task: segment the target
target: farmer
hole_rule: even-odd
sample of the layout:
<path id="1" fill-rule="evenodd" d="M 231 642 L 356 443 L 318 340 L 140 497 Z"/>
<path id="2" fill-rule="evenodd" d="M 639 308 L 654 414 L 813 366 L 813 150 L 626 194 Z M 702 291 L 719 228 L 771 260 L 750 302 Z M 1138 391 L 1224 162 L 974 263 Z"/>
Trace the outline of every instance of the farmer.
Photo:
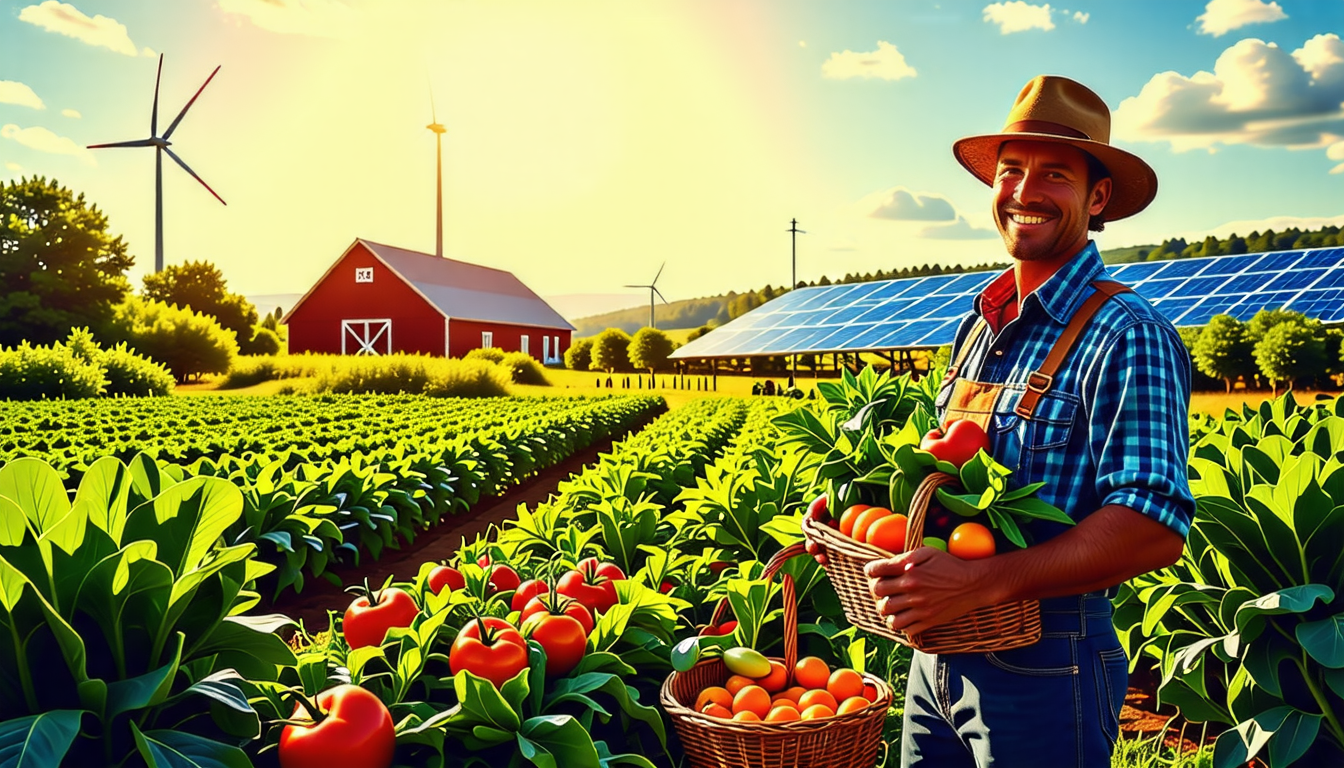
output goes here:
<path id="1" fill-rule="evenodd" d="M 960 139 L 952 148 L 960 164 L 993 189 L 992 212 L 1013 265 L 984 290 L 957 332 L 950 365 L 935 402 L 941 424 L 960 417 L 978 422 L 988 431 L 993 457 L 1012 470 L 1015 486 L 1045 482 L 1038 495 L 1068 513 L 1076 526 L 1040 522 L 1027 527 L 1035 544 L 987 559 L 963 561 L 928 546 L 867 566 L 874 594 L 891 628 L 917 634 L 986 605 L 1040 599 L 1042 638 L 1032 645 L 1000 652 L 931 655 L 915 651 L 906 694 L 902 741 L 902 766 L 1109 767 L 1127 684 L 1127 660 L 1113 627 L 1110 600 L 1118 583 L 1178 561 L 1195 507 L 1187 479 L 1190 359 L 1174 327 L 1144 299 L 1109 279 L 1089 231 L 1142 211 L 1156 195 L 1156 173 L 1140 158 L 1109 145 L 1110 111 L 1098 96 L 1074 80 L 1040 75 L 1022 88 L 1001 133 Z"/>

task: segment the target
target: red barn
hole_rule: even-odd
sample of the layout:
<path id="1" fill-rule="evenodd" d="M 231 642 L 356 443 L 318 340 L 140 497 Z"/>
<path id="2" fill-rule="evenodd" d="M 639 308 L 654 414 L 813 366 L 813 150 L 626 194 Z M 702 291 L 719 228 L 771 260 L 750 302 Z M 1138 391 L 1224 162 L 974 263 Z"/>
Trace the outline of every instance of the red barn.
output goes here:
<path id="1" fill-rule="evenodd" d="M 508 351 L 523 351 L 547 364 L 559 362 L 570 343 L 574 327 L 510 272 L 357 239 L 285 316 L 291 353 L 373 354 L 380 355 L 401 352 L 460 357 L 472 349 L 493 347 Z"/>

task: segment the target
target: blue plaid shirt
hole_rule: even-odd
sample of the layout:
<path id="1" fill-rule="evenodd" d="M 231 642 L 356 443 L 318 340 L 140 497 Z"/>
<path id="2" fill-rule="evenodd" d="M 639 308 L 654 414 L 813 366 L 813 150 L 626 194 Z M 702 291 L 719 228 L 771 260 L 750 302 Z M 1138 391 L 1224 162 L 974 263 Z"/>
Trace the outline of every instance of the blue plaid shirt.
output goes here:
<path id="1" fill-rule="evenodd" d="M 1039 367 L 1077 309 L 1092 292 L 1090 281 L 1109 278 L 1095 245 L 1091 243 L 1019 304 L 1019 315 L 995 333 L 995 322 L 982 331 L 963 361 L 960 377 L 1004 385 L 989 426 L 994 458 L 1014 472 L 1009 482 L 1017 486 L 1044 480 L 1039 497 L 1065 511 L 1075 522 L 1105 505 L 1122 505 L 1161 522 L 1183 536 L 1187 535 L 1195 506 L 1188 481 L 1190 358 L 1173 325 L 1142 297 L 1130 291 L 1107 300 L 1083 331 L 1029 422 L 1014 414 L 1030 373 Z M 976 298 L 974 311 L 961 324 L 952 348 L 955 360 L 975 321 L 987 314 L 992 321 L 1017 292 L 1011 268 Z M 1063 531 L 1067 526 L 1034 520 L 1027 528 L 1039 543 Z M 941 421 L 952 387 L 941 390 L 936 403 Z"/>

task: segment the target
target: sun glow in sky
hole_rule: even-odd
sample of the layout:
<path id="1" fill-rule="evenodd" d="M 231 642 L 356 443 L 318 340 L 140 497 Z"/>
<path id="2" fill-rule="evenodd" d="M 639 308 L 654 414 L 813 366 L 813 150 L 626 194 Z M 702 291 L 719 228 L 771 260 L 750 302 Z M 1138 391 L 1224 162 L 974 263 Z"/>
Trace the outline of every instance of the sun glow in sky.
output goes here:
<path id="1" fill-rule="evenodd" d="M 981 263 L 1005 258 L 989 215 L 989 193 L 954 162 L 949 147 L 958 136 L 998 130 L 1020 85 L 1042 71 L 1070 75 L 1096 89 L 1116 114 L 1116 141 L 1154 165 L 1161 185 L 1152 209 L 1099 235 L 1102 248 L 1158 242 L 1276 218 L 1344 221 L 1344 0 L 1072 1 L 1065 8 L 1033 2 L 805 2 L 801 0 L 498 0 L 155 0 L 0 1 L 0 177 L 51 176 L 100 205 L 136 256 L 135 283 L 153 261 L 153 159 L 148 149 L 83 149 L 87 144 L 145 138 L 159 52 L 165 55 L 159 107 L 161 130 L 218 64 L 223 67 L 173 135 L 174 150 L 229 203 L 224 207 L 170 161 L 165 166 L 165 247 L 167 263 L 206 258 L 222 268 L 233 289 L 250 295 L 303 293 L 355 237 L 431 252 L 434 247 L 434 135 L 429 131 L 431 87 L 444 135 L 445 254 L 513 271 L 542 295 L 623 293 L 622 284 L 646 282 L 666 260 L 660 288 L 672 300 L 789 280 L 789 219 L 799 219 L 799 278 L 935 262 Z"/>

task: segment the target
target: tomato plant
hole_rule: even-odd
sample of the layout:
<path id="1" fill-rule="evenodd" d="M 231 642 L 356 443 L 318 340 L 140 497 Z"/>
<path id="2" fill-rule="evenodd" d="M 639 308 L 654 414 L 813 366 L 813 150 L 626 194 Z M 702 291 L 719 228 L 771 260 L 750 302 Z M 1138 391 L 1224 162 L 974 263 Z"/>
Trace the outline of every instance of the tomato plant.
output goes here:
<path id="1" fill-rule="evenodd" d="M 517 587 L 511 601 L 511 609 L 519 611 L 523 610 L 532 598 L 550 591 L 548 585 L 540 580 L 532 579 L 523 582 Z"/>
<path id="2" fill-rule="evenodd" d="M 279 744 L 279 758 L 282 768 L 332 768 L 336 766 L 358 766 L 362 768 L 385 768 L 391 765 L 395 746 L 394 725 L 389 710 L 373 693 L 359 686 L 343 684 L 322 692 L 317 697 L 316 704 L 297 695 L 293 714 L 281 734 Z"/>
<path id="3" fill-rule="evenodd" d="M 557 591 L 561 594 L 575 598 L 596 613 L 605 612 L 618 602 L 614 581 L 627 578 L 619 567 L 611 563 L 599 563 L 595 557 L 589 557 L 579 562 L 576 570 L 567 571 L 558 582 Z"/>
<path id="4" fill-rule="evenodd" d="M 542 614 L 559 615 L 567 615 L 577 620 L 583 628 L 586 634 L 591 634 L 595 624 L 591 611 L 583 604 L 574 598 L 556 593 L 547 593 L 531 598 L 523 609 L 519 621 L 525 622 L 534 615 Z"/>
<path id="5" fill-rule="evenodd" d="M 488 580 L 494 592 L 503 592 L 515 590 L 520 586 L 521 580 L 516 571 L 508 565 L 500 564 L 489 565 L 488 574 Z"/>
<path id="6" fill-rule="evenodd" d="M 465 588 L 465 578 L 457 569 L 444 565 L 440 565 L 433 569 L 428 576 L 428 585 L 431 592 L 438 595 L 446 585 L 453 592 Z"/>
<path id="7" fill-rule="evenodd" d="M 461 629 L 451 647 L 449 655 L 449 663 L 453 673 L 467 671 L 491 682 L 498 687 L 528 667 L 528 646 L 519 631 L 505 620 L 497 617 L 480 617 L 468 623 Z"/>
<path id="8" fill-rule="evenodd" d="M 398 588 L 383 589 L 374 594 L 366 584 L 362 587 L 353 587 L 346 591 L 360 591 L 364 593 L 353 601 L 345 612 L 342 624 L 342 630 L 347 643 L 352 649 L 381 645 L 388 630 L 397 627 L 409 627 L 420 611 L 410 594 Z"/>
<path id="9" fill-rule="evenodd" d="M 558 676 L 566 674 L 577 666 L 585 654 L 587 642 L 587 634 L 578 620 L 566 615 L 538 614 L 532 616 L 523 624 L 522 631 L 524 636 L 541 644 L 546 652 L 546 664 L 545 671 L 548 676 Z"/>

